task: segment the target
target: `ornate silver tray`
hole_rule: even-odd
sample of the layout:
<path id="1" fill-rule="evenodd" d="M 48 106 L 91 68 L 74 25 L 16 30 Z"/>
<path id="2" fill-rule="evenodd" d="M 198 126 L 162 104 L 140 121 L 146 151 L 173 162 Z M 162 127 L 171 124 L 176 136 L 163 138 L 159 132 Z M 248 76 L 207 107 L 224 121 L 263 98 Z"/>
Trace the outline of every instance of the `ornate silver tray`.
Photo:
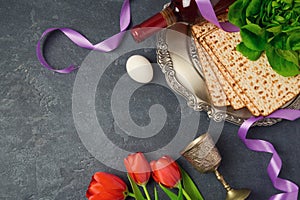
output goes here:
<path id="1" fill-rule="evenodd" d="M 201 65 L 199 62 L 197 51 L 192 39 L 188 33 L 188 25 L 180 23 L 168 29 L 165 29 L 159 32 L 157 38 L 157 61 L 162 71 L 165 75 L 166 81 L 171 89 L 183 97 L 187 100 L 187 105 L 197 111 L 203 111 L 207 113 L 208 117 L 217 122 L 226 121 L 238 125 L 242 124 L 248 118 L 252 117 L 251 113 L 245 108 L 238 110 L 234 110 L 231 106 L 221 108 L 213 106 L 210 101 L 205 81 L 201 73 Z M 294 99 L 287 104 L 282 108 L 300 109 L 300 94 Z M 280 121 L 280 119 L 272 119 L 266 118 L 257 122 L 255 125 L 260 126 L 270 126 Z"/>

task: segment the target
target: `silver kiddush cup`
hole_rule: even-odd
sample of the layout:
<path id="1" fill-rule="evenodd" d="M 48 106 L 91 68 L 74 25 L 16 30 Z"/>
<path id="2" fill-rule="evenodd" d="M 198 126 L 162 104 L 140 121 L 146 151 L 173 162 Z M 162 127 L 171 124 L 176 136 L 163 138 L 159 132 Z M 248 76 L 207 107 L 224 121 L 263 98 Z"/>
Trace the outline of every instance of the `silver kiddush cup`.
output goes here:
<path id="1" fill-rule="evenodd" d="M 231 188 L 229 184 L 225 180 L 223 176 L 217 170 L 220 165 L 222 159 L 219 152 L 214 143 L 211 137 L 207 132 L 197 138 L 188 145 L 181 153 L 184 158 L 191 163 L 193 167 L 202 173 L 206 173 L 213 172 L 216 176 L 216 177 L 224 187 L 227 192 L 226 200 L 245 200 L 250 194 L 252 190 L 246 189 L 235 189 Z"/>

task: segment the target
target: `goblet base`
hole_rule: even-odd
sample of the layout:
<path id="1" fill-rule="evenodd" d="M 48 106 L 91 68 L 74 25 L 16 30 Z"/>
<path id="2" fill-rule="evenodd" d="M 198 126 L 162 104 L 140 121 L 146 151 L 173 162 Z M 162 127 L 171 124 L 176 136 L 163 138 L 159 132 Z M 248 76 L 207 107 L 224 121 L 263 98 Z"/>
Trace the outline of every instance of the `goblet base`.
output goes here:
<path id="1" fill-rule="evenodd" d="M 251 191 L 252 190 L 246 189 L 232 189 L 227 192 L 226 200 L 244 200 L 250 195 Z"/>

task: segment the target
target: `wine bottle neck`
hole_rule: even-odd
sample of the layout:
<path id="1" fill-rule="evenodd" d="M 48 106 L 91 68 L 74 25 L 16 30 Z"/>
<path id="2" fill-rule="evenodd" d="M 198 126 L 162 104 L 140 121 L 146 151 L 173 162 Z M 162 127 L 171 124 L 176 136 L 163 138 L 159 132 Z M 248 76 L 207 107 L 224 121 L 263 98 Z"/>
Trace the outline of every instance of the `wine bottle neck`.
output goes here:
<path id="1" fill-rule="evenodd" d="M 173 12 L 171 8 L 168 7 L 156 14 L 150 18 L 146 20 L 140 24 L 136 26 L 135 26 L 131 29 L 131 33 L 133 37 L 137 42 L 141 42 L 142 41 L 148 37 L 152 35 L 163 28 L 167 27 L 173 24 L 177 21 L 176 17 Z"/>
<path id="2" fill-rule="evenodd" d="M 172 0 L 168 7 L 167 7 L 162 11 L 138 25 L 133 27 L 131 30 L 131 33 L 134 39 L 138 42 L 140 42 L 152 35 L 161 29 L 172 25 L 178 21 L 183 21 L 191 24 L 204 19 L 199 12 L 197 4 L 194 0 L 187 1 L 181 0 Z M 225 13 L 228 6 L 232 4 L 236 0 L 220 0 L 214 8 L 217 15 Z"/>
<path id="3" fill-rule="evenodd" d="M 167 25 L 165 26 L 169 26 L 175 23 L 176 23 L 177 19 L 173 11 L 170 7 L 168 7 L 166 8 L 160 12 L 166 22 Z M 165 27 L 160 27 L 163 28 Z"/>

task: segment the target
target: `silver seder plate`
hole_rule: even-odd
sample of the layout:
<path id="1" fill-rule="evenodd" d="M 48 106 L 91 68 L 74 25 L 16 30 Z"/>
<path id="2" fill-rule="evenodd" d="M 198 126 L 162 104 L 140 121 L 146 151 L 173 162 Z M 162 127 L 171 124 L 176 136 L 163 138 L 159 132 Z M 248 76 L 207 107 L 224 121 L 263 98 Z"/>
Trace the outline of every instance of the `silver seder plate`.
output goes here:
<path id="1" fill-rule="evenodd" d="M 245 108 L 238 110 L 234 110 L 231 106 L 219 108 L 220 107 L 215 107 L 211 104 L 205 81 L 201 72 L 201 65 L 198 58 L 197 50 L 192 38 L 188 34 L 189 30 L 189 26 L 183 23 L 178 23 L 170 28 L 160 31 L 157 36 L 157 61 L 162 71 L 165 75 L 166 80 L 171 89 L 183 97 L 187 100 L 187 105 L 196 111 L 203 111 L 207 113 L 208 117 L 217 122 L 226 121 L 240 126 L 244 121 L 252 116 L 250 112 Z M 295 98 L 281 108 L 300 109 L 300 94 Z M 255 125 L 260 126 L 270 126 L 280 121 L 280 119 L 265 118 L 257 122 Z"/>

